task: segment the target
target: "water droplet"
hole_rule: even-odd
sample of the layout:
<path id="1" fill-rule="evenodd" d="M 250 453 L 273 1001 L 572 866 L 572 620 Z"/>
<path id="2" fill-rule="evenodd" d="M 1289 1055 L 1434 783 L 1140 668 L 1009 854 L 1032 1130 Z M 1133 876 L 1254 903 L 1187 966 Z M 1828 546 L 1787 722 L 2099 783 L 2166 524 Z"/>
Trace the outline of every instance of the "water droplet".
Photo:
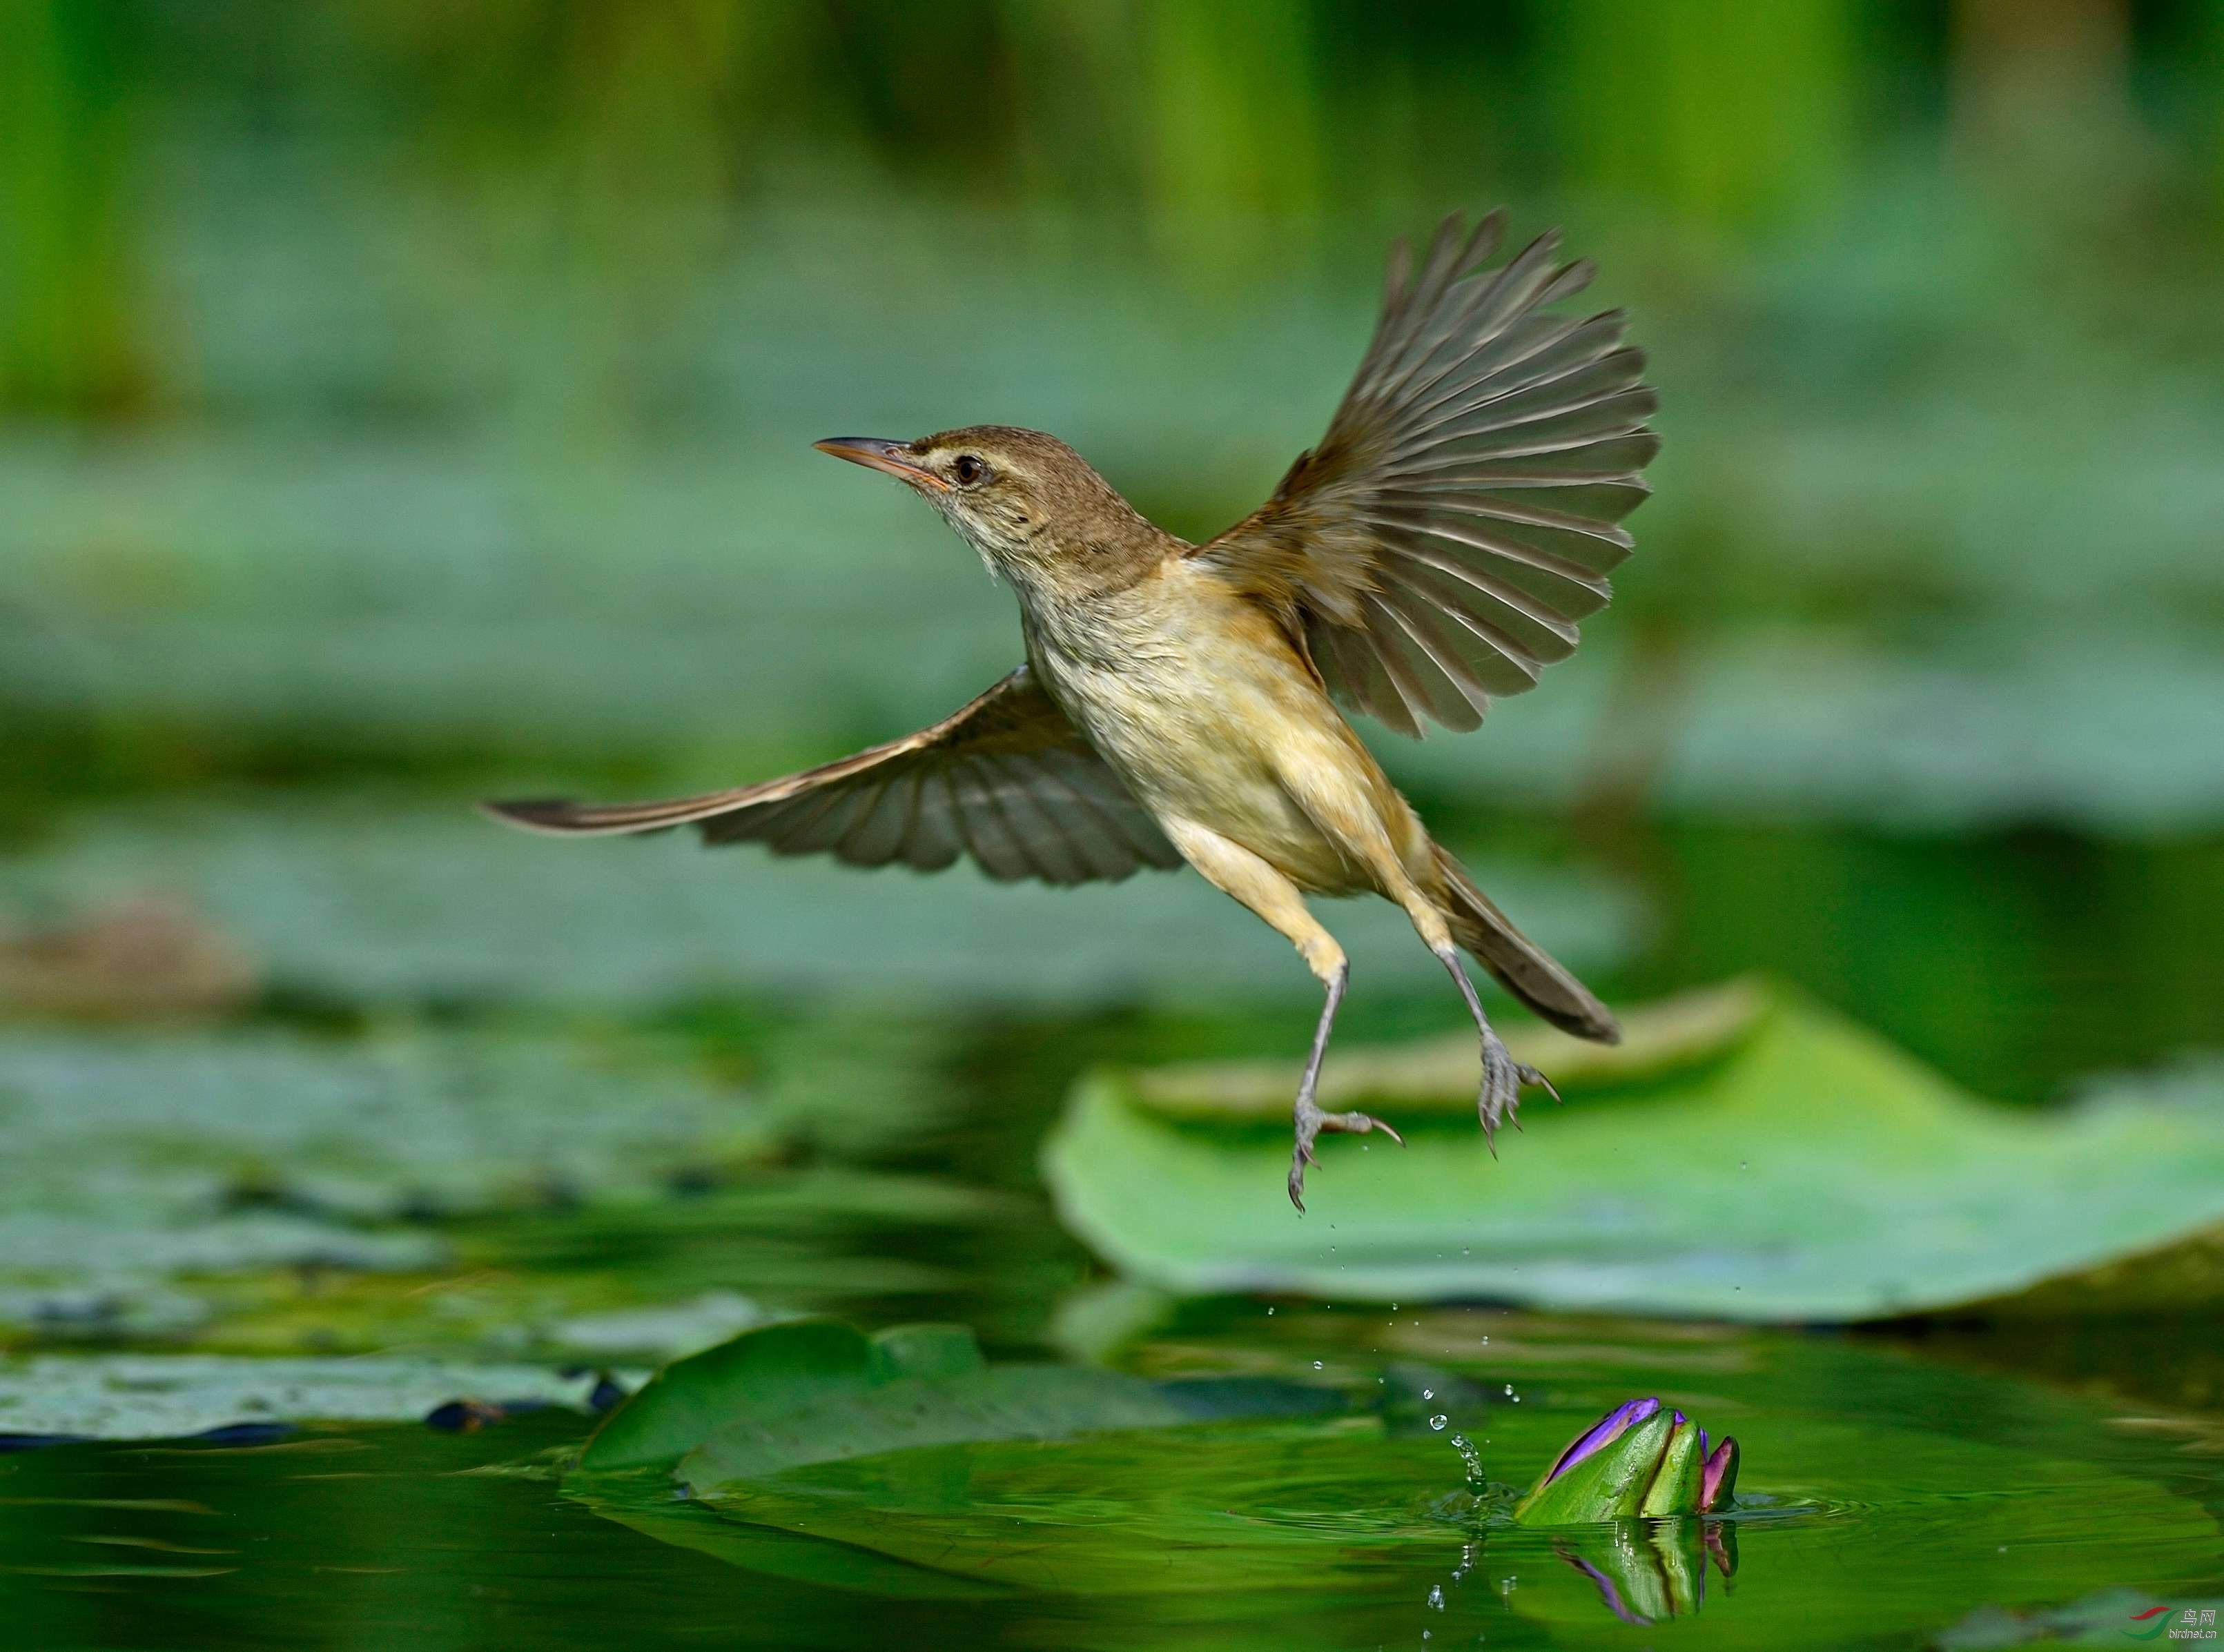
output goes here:
<path id="1" fill-rule="evenodd" d="M 1514 1392 L 1513 1386 L 1510 1384 L 1507 1384 L 1504 1388 L 1504 1393 L 1509 1397 L 1513 1396 Z"/>
<path id="2" fill-rule="evenodd" d="M 1741 1160 L 1739 1163 L 1739 1169 L 1742 1171 L 1749 1169 L 1749 1164 L 1747 1161 Z"/>
<path id="3" fill-rule="evenodd" d="M 1428 1607 L 1438 1611 L 1444 1611 L 1444 1602 L 1441 1586 L 1432 1586 L 1427 1601 Z M 1425 1630 L 1425 1636 L 1429 1632 Z"/>
<path id="4" fill-rule="evenodd" d="M 1434 1397 L 1433 1390 L 1424 1388 L 1422 1397 L 1425 1400 L 1432 1400 Z"/>
<path id="5" fill-rule="evenodd" d="M 1481 1491 L 1486 1485 L 1480 1450 L 1463 1434 L 1455 1433 L 1450 1441 L 1461 1456 L 1468 1484 L 1473 1490 Z"/>
<path id="6" fill-rule="evenodd" d="M 1432 1430 L 1440 1432 L 1447 1426 L 1448 1417 L 1443 1414 L 1437 1414 L 1429 1418 L 1429 1425 Z"/>
<path id="7" fill-rule="evenodd" d="M 1271 1317 L 1275 1314 L 1275 1308 L 1273 1306 L 1270 1305 L 1266 1309 L 1267 1315 Z"/>
<path id="8" fill-rule="evenodd" d="M 1312 1364 L 1312 1367 L 1316 1371 L 1324 1370 L 1324 1361 L 1316 1359 Z"/>

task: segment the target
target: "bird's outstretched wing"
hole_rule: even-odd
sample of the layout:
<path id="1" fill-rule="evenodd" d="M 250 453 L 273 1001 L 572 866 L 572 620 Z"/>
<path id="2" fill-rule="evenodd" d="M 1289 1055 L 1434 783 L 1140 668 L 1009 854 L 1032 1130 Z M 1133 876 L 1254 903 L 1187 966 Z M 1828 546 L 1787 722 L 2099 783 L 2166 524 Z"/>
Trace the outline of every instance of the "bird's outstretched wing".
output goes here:
<path id="1" fill-rule="evenodd" d="M 1500 268 L 1485 269 L 1503 234 L 1503 213 L 1489 214 L 1468 232 L 1456 215 L 1440 226 L 1417 273 L 1402 241 L 1393 253 L 1383 311 L 1366 355 L 1321 444 L 1299 457 L 1265 507 L 1191 554 L 1284 615 L 1336 697 L 1414 737 L 1426 716 L 1459 730 L 1476 727 L 1492 697 L 1521 692 L 1577 645 L 1577 622 L 1609 600 L 1608 573 L 1628 554 L 1633 540 L 1619 522 L 1647 495 L 1640 474 L 1659 445 L 1645 423 L 1658 404 L 1619 311 L 1573 318 L 1548 311 L 1589 284 L 1590 265 L 1558 263 L 1557 233 L 1542 236 Z"/>
<path id="2" fill-rule="evenodd" d="M 940 869 L 967 853 L 994 879 L 1038 879 L 1058 886 L 1125 878 L 1141 867 L 1177 867 L 1182 859 L 1117 777 L 1022 666 L 949 717 L 918 732 L 822 766 L 760 784 L 692 798 L 637 804 L 585 805 L 561 800 L 489 804 L 495 817 L 529 829 L 563 835 L 646 833 L 694 823 L 707 842 L 759 842 L 781 854 L 828 853 L 851 864 L 871 867 L 900 861 L 922 870 Z"/>

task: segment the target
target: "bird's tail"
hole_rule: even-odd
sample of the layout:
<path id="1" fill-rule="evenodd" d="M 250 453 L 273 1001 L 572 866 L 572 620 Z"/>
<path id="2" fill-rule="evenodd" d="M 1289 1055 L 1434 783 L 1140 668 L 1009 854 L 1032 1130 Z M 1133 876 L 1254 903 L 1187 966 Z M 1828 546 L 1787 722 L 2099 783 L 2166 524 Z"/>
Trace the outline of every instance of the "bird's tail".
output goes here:
<path id="1" fill-rule="evenodd" d="M 1510 993 L 1548 1022 L 1571 1034 L 1601 1043 L 1619 1043 L 1621 1031 L 1609 1010 L 1567 969 L 1519 931 L 1510 920 L 1480 891 L 1456 860 L 1439 846 L 1435 848 L 1435 861 L 1444 887 L 1445 913 L 1456 942 L 1480 962 Z"/>

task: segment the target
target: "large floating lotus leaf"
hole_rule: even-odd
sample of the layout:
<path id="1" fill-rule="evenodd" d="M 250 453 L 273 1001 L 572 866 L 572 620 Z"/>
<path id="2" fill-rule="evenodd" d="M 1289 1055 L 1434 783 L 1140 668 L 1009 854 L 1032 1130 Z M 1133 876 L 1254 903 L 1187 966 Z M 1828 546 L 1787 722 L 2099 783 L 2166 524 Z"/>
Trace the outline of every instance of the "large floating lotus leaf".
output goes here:
<path id="1" fill-rule="evenodd" d="M 0 1435 L 118 1439 L 177 1438 L 234 1424 L 328 1422 L 417 1421 L 449 1401 L 475 1399 L 499 1404 L 526 1401 L 584 1409 L 594 1375 L 559 1376 L 546 1367 L 516 1363 L 490 1364 L 397 1356 L 351 1359 L 243 1359 L 206 1355 L 46 1354 L 0 1359 Z"/>
<path id="2" fill-rule="evenodd" d="M 1006 1440 L 1057 1441 L 1079 1434 L 1178 1426 L 1197 1417 L 1152 1384 L 1121 1373 L 1086 1366 L 1015 1365 L 951 1376 L 897 1378 L 858 1395 L 834 1394 L 779 1409 L 752 1404 L 743 1415 L 723 1422 L 680 1462 L 679 1476 L 701 1493 L 711 1494 L 802 1466 Z"/>
<path id="3" fill-rule="evenodd" d="M 1623 1015 L 1624 1037 L 1614 1045 L 1583 1040 L 1546 1026 L 1528 1024 L 1509 1031 L 1509 1043 L 1521 1059 L 1545 1070 L 1563 1091 L 1635 1086 L 1723 1059 L 1760 1025 L 1774 1002 L 1765 984 L 1746 979 L 1632 1011 Z M 1341 1110 L 1365 1101 L 1396 1107 L 1404 1114 L 1419 1112 L 1473 1119 L 1477 1069 L 1476 1039 L 1469 1031 L 1394 1046 L 1364 1046 L 1337 1053 L 1324 1067 L 1317 1094 L 1323 1107 Z M 1134 1097 L 1153 1114 L 1204 1121 L 1253 1119 L 1280 1125 L 1290 1116 L 1295 1078 L 1286 1061 L 1183 1062 L 1123 1075 Z"/>
<path id="4" fill-rule="evenodd" d="M 668 1367 L 608 1419 L 584 1452 L 570 1489 L 606 1512 L 655 1535 L 762 1571 L 875 1592 L 931 1595 L 989 1584 L 1036 1584 L 1071 1567 L 1109 1581 L 1164 1573 L 1164 1550 L 1103 1515 L 1075 1520 L 1070 1502 L 1014 1554 L 1006 1516 L 978 1517 L 971 1490 L 976 1475 L 996 1476 L 1008 1465 L 1049 1476 L 1062 1489 L 1093 1483 L 1101 1499 L 1120 1500 L 1142 1436 L 1219 1424 L 1296 1432 L 1285 1446 L 1306 1437 L 1302 1418 L 1339 1411 L 1342 1402 L 1329 1391 L 1252 1378 L 1158 1383 L 1092 1366 L 983 1365 L 969 1333 L 951 1327 L 901 1327 L 870 1339 L 831 1320 L 765 1327 Z M 821 1544 L 821 1522 L 862 1504 L 869 1525 L 898 1510 L 922 1518 L 919 1544 L 846 1539 Z M 689 1489 L 695 1507 L 673 1507 L 673 1479 Z M 998 1553 L 976 1557 L 967 1548 L 984 1537 Z"/>
<path id="5" fill-rule="evenodd" d="M 854 1328 L 837 1321 L 796 1321 L 755 1330 L 672 1364 L 606 1420 L 581 1456 L 581 1468 L 597 1471 L 671 1464 L 698 1445 L 743 1403 L 776 1412 L 835 1393 L 846 1395 L 870 1385 L 875 1372 L 874 1345 Z"/>
<path id="6" fill-rule="evenodd" d="M 1411 1131 L 1404 1150 L 1375 1138 L 1325 1138 L 1307 1218 L 1286 1207 L 1287 1129 L 1265 1122 L 1254 1069 L 1228 1074 L 1229 1121 L 1203 1123 L 1197 1100 L 1211 1079 L 1097 1073 L 1080 1084 L 1046 1151 L 1045 1169 L 1066 1225 L 1132 1278 L 1174 1292 L 1286 1291 L 1337 1301 L 1480 1297 L 1545 1306 L 1764 1321 L 1855 1321 L 1977 1302 L 2177 1244 L 2224 1220 L 2224 1071 L 2189 1068 L 2160 1086 L 2123 1085 L 2055 1114 L 2012 1111 L 1982 1103 L 1835 1013 L 1788 997 L 1741 1037 L 1722 1007 L 1670 1016 L 1674 1028 L 1711 1017 L 1728 1036 L 1713 1053 L 1684 1038 L 1677 1059 L 1646 1071 L 1648 1020 L 1632 1017 L 1631 1049 L 1594 1070 L 1568 1063 L 1564 1109 L 1533 1094 L 1494 1163 L 1471 1118 L 1472 1066 L 1426 1111 L 1349 1088 L 1328 1070 L 1338 1102 L 1362 1102 Z M 2215 1271 L 2194 1270 L 2196 1302 L 2215 1300 Z"/>
<path id="7" fill-rule="evenodd" d="M 1271 1383 L 1211 1380 L 1160 1385 L 1096 1367 L 1033 1365 L 989 1367 L 964 1327 L 927 1325 L 894 1327 L 869 1339 L 838 1321 L 795 1320 L 753 1330 L 667 1367 L 605 1422 L 581 1456 L 581 1470 L 596 1472 L 679 1464 L 678 1477 L 703 1492 L 796 1467 L 932 1447 L 1014 1439 L 1049 1440 L 1109 1430 L 1166 1427 L 1226 1417 L 1281 1414 L 1335 1406 L 1329 1394 Z"/>

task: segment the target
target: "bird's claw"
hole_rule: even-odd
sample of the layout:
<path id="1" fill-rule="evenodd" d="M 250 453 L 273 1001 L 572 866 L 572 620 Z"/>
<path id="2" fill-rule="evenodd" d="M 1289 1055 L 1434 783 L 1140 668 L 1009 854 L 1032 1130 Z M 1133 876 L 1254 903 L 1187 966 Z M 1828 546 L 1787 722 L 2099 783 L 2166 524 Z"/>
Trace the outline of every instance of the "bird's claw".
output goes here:
<path id="1" fill-rule="evenodd" d="M 1319 1162 L 1313 1151 L 1314 1141 L 1322 1132 L 1362 1134 L 1379 1130 L 1402 1146 L 1403 1138 L 1384 1121 L 1362 1113 L 1325 1113 L 1307 1097 L 1301 1097 L 1295 1110 L 1295 1141 L 1287 1189 L 1292 1204 L 1301 1214 L 1306 1210 L 1303 1198 L 1305 1169 L 1307 1165 L 1318 1166 Z"/>
<path id="2" fill-rule="evenodd" d="M 1488 1149 L 1496 1158 L 1495 1132 L 1501 1124 L 1510 1121 L 1520 1130 L 1519 1109 L 1522 1088 L 1532 1086 L 1544 1089 L 1557 1105 L 1562 1098 L 1549 1079 L 1535 1067 L 1516 1061 L 1502 1041 L 1494 1034 L 1486 1034 L 1482 1049 L 1482 1077 L 1478 1096 L 1478 1113 Z"/>

